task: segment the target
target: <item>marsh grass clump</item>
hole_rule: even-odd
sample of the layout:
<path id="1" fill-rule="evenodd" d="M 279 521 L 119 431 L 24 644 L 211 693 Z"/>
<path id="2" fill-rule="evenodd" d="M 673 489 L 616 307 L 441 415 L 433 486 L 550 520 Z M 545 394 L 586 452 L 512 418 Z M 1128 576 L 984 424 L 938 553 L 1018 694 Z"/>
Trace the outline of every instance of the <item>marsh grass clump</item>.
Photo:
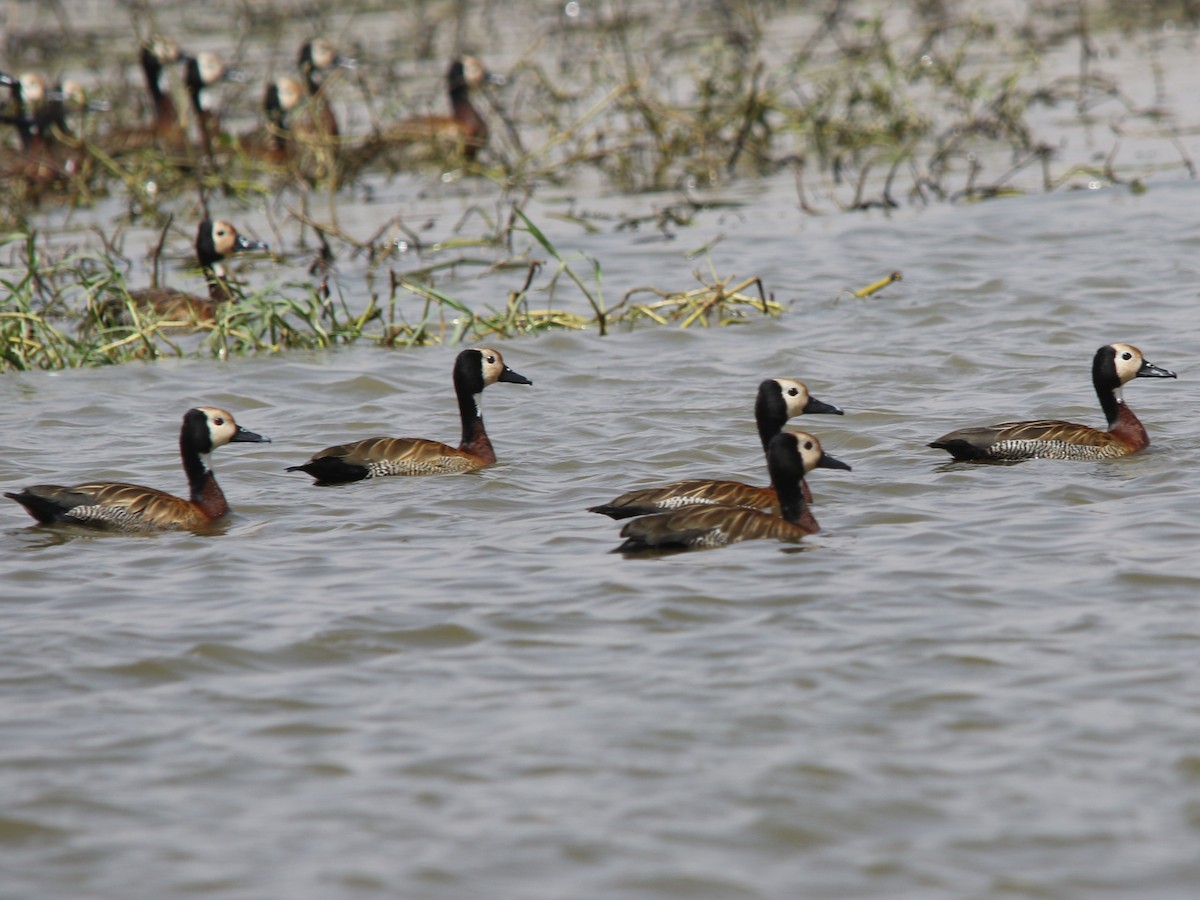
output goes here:
<path id="1" fill-rule="evenodd" d="M 136 356 L 111 350 L 80 329 L 81 309 L 85 309 L 120 276 L 110 256 L 70 249 L 57 257 L 43 247 L 37 232 L 11 232 L 0 239 L 0 249 L 8 248 L 11 256 L 10 263 L 0 266 L 0 349 L 3 353 L 3 368 L 15 370 L 69 368 L 128 361 Z"/>
<path id="2" fill-rule="evenodd" d="M 696 324 L 704 326 L 723 326 L 746 323 L 753 316 L 780 316 L 786 308 L 766 292 L 759 277 L 753 276 L 734 283 L 734 276 L 719 279 L 714 272 L 710 273 L 711 281 L 706 281 L 699 272 L 693 274 L 702 287 L 686 291 L 667 291 L 653 287 L 636 288 L 627 292 L 621 303 L 611 311 L 615 319 L 632 327 L 639 321 L 648 320 L 658 325 L 677 324 L 682 329 Z M 634 302 L 634 298 L 646 293 L 659 299 L 646 302 Z M 757 294 L 747 292 L 752 287 L 757 289 Z"/>
<path id="3" fill-rule="evenodd" d="M 616 327 L 632 328 L 643 322 L 681 327 L 731 325 L 748 321 L 752 316 L 779 316 L 787 310 L 766 291 L 759 277 L 749 277 L 735 283 L 735 277 L 720 278 L 710 267 L 710 281 L 695 273 L 702 287 L 680 291 L 648 286 L 629 289 L 620 302 L 610 308 L 604 300 L 602 263 L 594 258 L 563 253 L 520 207 L 516 205 L 514 230 L 530 235 L 555 263 L 528 260 L 523 286 L 508 292 L 504 308 L 475 309 L 443 290 L 408 275 L 392 272 L 391 292 L 386 306 L 384 344 L 391 346 L 410 346 L 441 342 L 452 343 L 495 336 L 507 337 L 551 331 L 596 329 L 603 336 Z M 552 301 L 565 284 L 574 288 L 586 303 L 590 313 L 530 305 L 531 293 L 544 294 Z M 421 299 L 420 311 L 410 317 L 404 314 L 406 295 Z M 543 283 L 535 283 L 537 276 L 550 268 Z M 583 275 L 576 269 L 580 262 L 585 267 Z M 640 301 L 642 294 L 656 299 Z"/>
<path id="4" fill-rule="evenodd" d="M 367 336 L 367 326 L 379 319 L 381 312 L 372 300 L 362 311 L 352 311 L 340 290 L 335 292 L 324 282 L 319 285 L 295 284 L 265 287 L 246 296 L 236 303 L 228 304 L 205 337 L 204 348 L 217 356 L 224 357 L 252 352 L 277 352 L 289 349 L 317 349 L 353 343 Z"/>
<path id="5" fill-rule="evenodd" d="M 242 295 L 236 301 L 218 305 L 216 317 L 210 322 L 165 319 L 138 307 L 125 291 L 120 320 L 116 320 L 108 309 L 105 315 L 96 315 L 94 306 L 83 333 L 107 352 L 122 349 L 133 357 L 151 359 L 166 355 L 209 355 L 220 358 L 257 353 L 272 353 L 292 349 L 313 349 L 353 343 L 365 336 L 367 325 L 379 317 L 379 310 L 373 304 L 358 313 L 351 311 L 339 291 L 336 295 L 326 287 L 307 284 L 270 285 Z"/>

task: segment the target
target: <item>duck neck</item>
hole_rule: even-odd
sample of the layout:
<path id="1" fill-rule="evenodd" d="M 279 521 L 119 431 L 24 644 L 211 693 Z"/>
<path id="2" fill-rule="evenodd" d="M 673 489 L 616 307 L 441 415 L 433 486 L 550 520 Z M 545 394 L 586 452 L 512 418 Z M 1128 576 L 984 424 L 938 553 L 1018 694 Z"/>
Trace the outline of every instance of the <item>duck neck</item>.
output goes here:
<path id="1" fill-rule="evenodd" d="M 146 47 L 142 51 L 141 62 L 151 96 L 157 120 L 165 124 L 173 124 L 178 121 L 178 113 L 173 99 L 165 89 L 162 80 L 164 72 L 164 68 L 161 62 L 155 54 Z"/>
<path id="2" fill-rule="evenodd" d="M 17 129 L 23 152 L 28 152 L 40 149 L 38 144 L 43 142 L 40 137 L 40 130 L 36 121 L 22 112 L 12 116 L 6 116 L 0 120 L 7 124 L 13 124 Z"/>
<path id="3" fill-rule="evenodd" d="M 481 393 L 459 389 L 458 399 L 462 424 L 462 439 L 459 449 L 479 457 L 490 463 L 495 461 L 495 453 L 485 429 L 479 406 Z"/>
<path id="4" fill-rule="evenodd" d="M 456 361 L 453 377 L 462 425 L 462 440 L 458 449 L 478 456 L 490 464 L 495 461 L 494 451 L 485 430 L 480 408 L 481 395 L 485 386 L 479 369 L 480 360 L 477 352 L 464 352 Z"/>
<path id="5" fill-rule="evenodd" d="M 310 97 L 314 97 L 319 94 L 323 85 L 321 78 L 317 74 L 317 69 L 315 65 L 309 64 L 302 65 L 302 73 L 307 95 Z"/>
<path id="6" fill-rule="evenodd" d="M 1149 445 L 1150 440 L 1145 428 L 1133 411 L 1125 404 L 1121 396 L 1121 388 L 1117 388 L 1112 395 L 1112 402 L 1115 408 L 1111 411 L 1106 408 L 1105 412 L 1108 419 L 1108 429 L 1109 433 L 1116 435 L 1126 444 L 1140 449 Z"/>
<path id="7" fill-rule="evenodd" d="M 166 96 L 161 81 L 163 66 L 155 54 L 148 48 L 143 48 L 141 52 L 141 63 L 146 80 L 148 89 L 156 105 Z"/>
<path id="8" fill-rule="evenodd" d="M 772 484 L 777 495 L 782 518 L 793 524 L 798 524 L 805 511 L 803 492 L 803 480 L 805 473 L 802 461 L 793 458 L 780 449 L 781 439 L 775 441 L 767 452 L 767 462 Z"/>
<path id="9" fill-rule="evenodd" d="M 470 89 L 464 80 L 458 79 L 452 79 L 449 86 L 449 98 L 453 118 L 463 126 L 472 126 L 482 121 L 481 117 L 471 102 L 470 97 Z"/>
<path id="10" fill-rule="evenodd" d="M 54 100 L 48 106 L 44 116 L 39 117 L 39 130 L 43 132 L 42 137 L 43 141 L 51 141 L 55 143 L 63 143 L 63 139 L 73 139 L 74 135 L 68 123 L 66 102 L 62 100 Z"/>
<path id="11" fill-rule="evenodd" d="M 777 479 L 774 484 L 778 498 L 782 518 L 794 524 L 799 522 L 805 511 L 802 488 L 803 480 L 786 478 L 788 479 Z"/>
<path id="12" fill-rule="evenodd" d="M 209 110 L 202 108 L 198 90 L 193 97 L 193 104 L 196 108 L 196 115 L 199 128 L 202 148 L 205 156 L 211 156 L 215 137 L 219 129 L 217 122 L 216 114 Z"/>
<path id="13" fill-rule="evenodd" d="M 210 519 L 215 519 L 226 514 L 229 510 L 227 502 L 210 468 L 207 454 L 202 454 L 192 447 L 181 441 L 181 455 L 190 490 L 190 500 Z"/>
<path id="14" fill-rule="evenodd" d="M 219 133 L 219 122 L 217 114 L 207 107 L 203 91 L 207 87 L 200 74 L 197 63 L 194 59 L 188 66 L 187 87 L 191 105 L 195 116 L 200 134 L 201 148 L 205 156 L 211 157 L 214 141 Z"/>
<path id="15" fill-rule="evenodd" d="M 787 420 L 787 416 L 783 401 L 776 386 L 772 383 L 773 390 L 765 386 L 761 387 L 756 400 L 755 411 L 755 419 L 764 453 L 771 439 L 781 431 Z"/>
<path id="16" fill-rule="evenodd" d="M 37 114 L 29 110 L 24 101 L 24 89 L 18 88 L 13 91 L 13 115 L 4 117 L 3 121 L 16 126 L 23 150 L 28 152 L 37 149 L 39 126 L 39 118 Z"/>
<path id="17" fill-rule="evenodd" d="M 209 291 L 209 298 L 218 303 L 230 302 L 236 298 L 229 282 L 227 272 L 219 262 L 212 264 L 205 264 L 203 268 Z"/>
<path id="18" fill-rule="evenodd" d="M 1112 430 L 1116 426 L 1124 411 L 1128 411 L 1123 399 L 1123 391 L 1121 385 L 1114 388 L 1108 388 L 1098 384 L 1096 388 L 1101 407 L 1105 415 L 1108 429 Z"/>
<path id="19" fill-rule="evenodd" d="M 448 90 L 450 101 L 452 108 L 456 110 L 463 104 L 468 102 L 469 96 L 469 89 L 463 76 L 460 71 L 457 73 L 452 72 L 448 79 Z"/>

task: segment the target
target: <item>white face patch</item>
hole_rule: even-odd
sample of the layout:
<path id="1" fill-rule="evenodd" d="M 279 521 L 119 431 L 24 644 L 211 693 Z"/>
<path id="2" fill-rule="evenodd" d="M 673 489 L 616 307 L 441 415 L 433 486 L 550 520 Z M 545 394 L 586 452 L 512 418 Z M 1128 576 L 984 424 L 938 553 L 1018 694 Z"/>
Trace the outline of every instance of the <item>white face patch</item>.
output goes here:
<path id="1" fill-rule="evenodd" d="M 485 385 L 493 384 L 498 380 L 504 369 L 504 363 L 499 353 L 487 348 L 476 348 L 481 355 L 480 359 L 482 380 Z M 478 398 L 476 405 L 478 409 Z"/>
<path id="2" fill-rule="evenodd" d="M 300 105 L 302 97 L 300 85 L 292 78 L 281 78 L 276 80 L 276 86 L 280 108 L 285 112 L 290 112 Z"/>
<path id="3" fill-rule="evenodd" d="M 318 69 L 326 69 L 332 67 L 336 55 L 333 50 L 332 46 L 326 41 L 322 39 L 317 39 L 311 46 L 311 57 L 313 66 Z"/>
<path id="4" fill-rule="evenodd" d="M 202 83 L 206 86 L 211 85 L 220 80 L 224 73 L 224 65 L 216 56 L 210 53 L 202 53 L 197 56 L 197 62 Z"/>
<path id="5" fill-rule="evenodd" d="M 808 390 L 804 384 L 790 379 L 775 379 L 776 383 L 780 386 L 788 417 L 794 417 L 802 413 L 809 400 Z"/>
<path id="6" fill-rule="evenodd" d="M 820 460 L 823 452 L 819 443 L 815 437 L 810 434 L 802 432 L 793 432 L 792 436 L 795 442 L 796 450 L 801 459 L 803 471 L 807 473 L 812 471 Z"/>
<path id="7" fill-rule="evenodd" d="M 1119 382 L 1123 384 L 1135 378 L 1143 363 L 1143 357 L 1140 351 L 1131 345 L 1118 343 L 1111 345 L 1114 350 L 1114 367 Z"/>
<path id="8" fill-rule="evenodd" d="M 205 414 L 210 439 L 213 449 L 227 445 L 237 432 L 238 427 L 232 416 L 226 411 L 213 407 L 199 407 Z M 204 463 L 206 468 L 210 467 L 206 457 Z"/>
<path id="9" fill-rule="evenodd" d="M 18 78 L 22 99 L 29 104 L 41 103 L 45 98 L 46 93 L 45 82 L 40 76 L 32 73 L 24 73 Z"/>
<path id="10" fill-rule="evenodd" d="M 470 87 L 477 87 L 482 84 L 486 77 L 486 70 L 481 61 L 477 58 L 468 56 L 462 59 L 464 75 L 464 80 Z"/>

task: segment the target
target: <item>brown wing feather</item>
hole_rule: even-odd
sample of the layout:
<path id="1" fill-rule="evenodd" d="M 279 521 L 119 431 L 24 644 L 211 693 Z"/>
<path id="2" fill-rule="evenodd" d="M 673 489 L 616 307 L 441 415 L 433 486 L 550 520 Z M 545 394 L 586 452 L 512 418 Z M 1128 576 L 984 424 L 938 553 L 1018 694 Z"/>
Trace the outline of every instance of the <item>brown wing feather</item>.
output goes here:
<path id="1" fill-rule="evenodd" d="M 347 464 L 386 469 L 386 474 L 429 474 L 463 472 L 482 467 L 483 461 L 473 455 L 441 442 L 418 438 L 395 438 L 377 437 L 329 448 L 314 457 L 340 456 Z"/>
<path id="2" fill-rule="evenodd" d="M 143 486 L 121 483 L 90 483 L 61 488 L 38 488 L 39 496 L 63 505 L 64 514 L 75 521 L 127 530 L 181 529 L 194 528 L 207 524 L 209 520 L 193 503 L 163 491 Z"/>
<path id="3" fill-rule="evenodd" d="M 215 321 L 216 304 L 208 299 L 171 288 L 152 288 L 130 292 L 130 298 L 141 313 L 152 312 L 159 318 L 173 322 L 185 322 L 191 324 L 210 324 Z M 125 303 L 119 297 L 112 297 L 104 301 L 99 314 L 102 319 L 109 322 L 131 323 L 132 317 Z"/>
<path id="4" fill-rule="evenodd" d="M 149 298 L 148 306 L 161 318 L 177 321 L 200 323 L 212 323 L 215 319 L 215 304 L 211 301 L 198 296 L 178 291 L 169 290 Z"/>
<path id="5" fill-rule="evenodd" d="M 1131 446 L 1116 434 L 1061 420 L 1039 420 L 1035 421 L 998 423 L 992 426 L 960 429 L 938 438 L 930 446 L 946 450 L 958 460 L 1016 460 L 1036 458 L 1097 459 L 1117 457 L 1133 452 Z"/>
<path id="6" fill-rule="evenodd" d="M 990 428 L 998 441 L 1031 441 L 1064 442 L 1078 445 L 1101 446 L 1111 441 L 1111 436 L 1107 433 L 1088 426 L 1061 420 L 1038 420 L 1034 421 L 999 423 Z"/>
<path id="7" fill-rule="evenodd" d="M 773 486 L 759 487 L 734 481 L 720 480 L 693 479 L 675 482 L 665 485 L 628 492 L 605 504 L 588 509 L 618 519 L 695 506 L 722 506 L 745 507 L 779 514 L 778 498 Z M 805 504 L 812 503 L 811 491 L 806 482 L 802 482 L 802 493 Z"/>

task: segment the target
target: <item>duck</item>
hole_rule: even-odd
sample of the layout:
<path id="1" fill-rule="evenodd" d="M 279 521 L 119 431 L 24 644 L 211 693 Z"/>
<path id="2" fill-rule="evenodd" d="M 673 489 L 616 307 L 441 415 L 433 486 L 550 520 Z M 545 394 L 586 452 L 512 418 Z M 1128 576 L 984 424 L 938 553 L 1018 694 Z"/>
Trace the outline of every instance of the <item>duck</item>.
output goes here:
<path id="1" fill-rule="evenodd" d="M 690 506 L 709 505 L 742 506 L 764 510 L 778 510 L 778 497 L 773 486 L 759 487 L 728 480 L 692 479 L 628 492 L 604 504 L 591 507 L 587 511 L 621 519 Z M 813 397 L 803 382 L 785 378 L 769 378 L 759 384 L 755 406 L 755 418 L 764 453 L 772 437 L 781 432 L 787 420 L 800 415 L 826 414 L 843 415 L 843 409 Z M 801 487 L 806 508 L 812 501 L 812 495 L 805 482 Z"/>
<path id="2" fill-rule="evenodd" d="M 531 385 L 533 381 L 507 367 L 499 351 L 487 348 L 472 348 L 461 351 L 456 358 L 453 371 L 453 380 L 462 423 L 462 440 L 457 448 L 431 439 L 375 437 L 327 448 L 317 453 L 303 464 L 287 468 L 287 472 L 302 471 L 312 476 L 316 485 L 333 485 L 386 476 L 418 476 L 470 472 L 489 466 L 497 460 L 494 449 L 485 430 L 480 408 L 480 396 L 485 387 L 496 382 Z"/>
<path id="3" fill-rule="evenodd" d="M 159 35 L 140 47 L 139 59 L 150 95 L 153 113 L 151 132 L 154 141 L 161 149 L 182 150 L 187 144 L 186 132 L 169 84 L 164 81 L 167 66 L 180 62 L 184 58 L 177 43 L 167 37 Z"/>
<path id="4" fill-rule="evenodd" d="M 613 552 L 634 553 L 649 551 L 707 549 L 750 540 L 771 539 L 783 541 L 795 541 L 820 531 L 815 521 L 806 517 L 801 485 L 806 474 L 816 468 L 851 469 L 849 465 L 825 453 L 818 439 L 810 433 L 783 431 L 771 438 L 766 449 L 767 467 L 779 497 L 780 515 L 742 506 L 696 506 L 634 518 L 624 525 L 619 535 L 626 540 Z"/>
<path id="5" fill-rule="evenodd" d="M 486 83 L 503 84 L 504 78 L 488 72 L 482 61 L 472 55 L 453 59 L 446 73 L 446 78 L 451 110 L 450 115 L 429 115 L 413 117 L 396 123 L 386 129 L 381 137 L 382 145 L 410 143 L 421 140 L 431 140 L 448 144 L 454 148 L 455 154 L 468 162 L 474 162 L 478 154 L 488 143 L 489 130 L 486 122 L 471 101 L 470 92 Z"/>
<path id="6" fill-rule="evenodd" d="M 70 80 L 62 81 L 49 89 L 44 78 L 35 73 L 24 73 L 18 79 L 0 72 L 0 86 L 10 87 L 12 97 L 11 111 L 0 115 L 0 122 L 15 125 L 20 138 L 21 150 L 7 154 L 0 164 L 0 179 L 18 183 L 20 191 L 29 191 L 34 198 L 41 198 L 45 188 L 73 188 L 76 192 L 84 187 L 92 170 L 92 157 L 69 121 L 72 116 L 81 119 L 88 112 L 109 110 L 107 101 L 89 99 L 81 82 Z"/>
<path id="7" fill-rule="evenodd" d="M 326 74 L 341 68 L 352 70 L 356 68 L 356 60 L 341 56 L 331 42 L 323 38 L 315 38 L 302 44 L 298 58 L 298 65 L 310 105 L 309 112 L 302 132 L 327 138 L 336 138 L 339 134 L 338 121 L 328 102 L 325 89 L 328 78 Z"/>
<path id="8" fill-rule="evenodd" d="M 20 150 L 7 155 L 0 166 L 0 178 L 27 186 L 41 187 L 66 180 L 72 168 L 72 157 L 77 156 L 75 149 L 67 146 L 54 131 L 57 125 L 65 126 L 65 109 L 60 91 L 50 92 L 42 75 L 26 72 L 16 77 L 0 72 L 0 86 L 9 87 L 11 98 L 11 111 L 0 116 L 0 122 L 15 126 L 19 137 Z"/>
<path id="9" fill-rule="evenodd" d="M 242 154 L 273 166 L 286 166 L 293 159 L 293 145 L 291 125 L 291 116 L 304 102 L 303 86 L 295 79 L 287 76 L 278 76 L 268 83 L 263 102 L 264 124 L 238 137 L 237 148 Z"/>
<path id="10" fill-rule="evenodd" d="M 80 82 L 70 78 L 57 83 L 53 90 L 49 95 L 50 101 L 47 113 L 48 126 L 52 132 L 57 131 L 56 137 L 78 142 L 77 134 L 68 121 L 68 117 L 73 114 L 81 119 L 88 113 L 111 111 L 111 103 L 104 99 L 90 97 L 88 89 Z"/>
<path id="11" fill-rule="evenodd" d="M 209 294 L 206 298 L 168 287 L 153 287 L 129 292 L 129 300 L 139 309 L 151 311 L 162 319 L 181 322 L 191 325 L 215 323 L 218 305 L 234 300 L 236 296 L 230 286 L 223 263 L 231 254 L 255 251 L 269 251 L 267 243 L 243 236 L 232 223 L 222 219 L 213 220 L 205 219 L 198 224 L 195 246 L 197 258 L 208 282 Z M 113 301 L 105 304 L 100 317 L 107 321 L 124 317 L 123 313 L 127 311 L 125 303 Z"/>
<path id="12" fill-rule="evenodd" d="M 26 154 L 32 150 L 40 137 L 39 121 L 44 119 L 48 105 L 48 91 L 45 79 L 39 73 L 27 72 L 14 76 L 0 71 L 0 87 L 9 88 L 11 107 L 1 118 L 4 123 L 13 125 L 17 130 L 22 149 Z"/>
<path id="13" fill-rule="evenodd" d="M 150 123 L 114 130 L 105 136 L 103 146 L 108 153 L 116 155 L 131 153 L 153 148 L 173 157 L 181 157 L 186 154 L 189 146 L 185 125 L 171 92 L 171 88 L 166 78 L 168 67 L 187 58 L 175 41 L 165 36 L 157 35 L 140 45 L 139 59 L 150 98 L 152 117 Z"/>
<path id="14" fill-rule="evenodd" d="M 265 443 L 271 439 L 241 427 L 229 412 L 215 407 L 202 406 L 189 409 L 184 415 L 180 435 L 180 454 L 190 490 L 188 500 L 154 488 L 115 482 L 93 482 L 71 486 L 35 485 L 18 492 L 5 492 L 5 496 L 19 503 L 40 524 L 72 524 L 122 532 L 145 532 L 198 529 L 211 525 L 231 510 L 207 460 L 212 451 L 229 443 L 242 442 Z"/>
<path id="15" fill-rule="evenodd" d="M 1123 385 L 1137 377 L 1176 378 L 1176 373 L 1148 362 L 1138 348 L 1126 343 L 1112 343 L 1100 347 L 1093 358 L 1092 381 L 1108 426 L 1104 431 L 1085 425 L 1059 420 L 1008 422 L 988 426 L 964 428 L 946 434 L 927 444 L 932 448 L 947 450 L 956 461 L 1047 459 L 1096 460 L 1124 457 L 1144 450 L 1151 442 L 1143 425 L 1123 399 Z"/>
<path id="16" fill-rule="evenodd" d="M 184 56 L 185 70 L 184 80 L 193 113 L 196 118 L 199 134 L 199 150 L 208 159 L 229 140 L 221 131 L 220 118 L 210 99 L 207 90 L 222 81 L 244 82 L 247 78 L 242 71 L 226 67 L 221 58 L 211 52 L 202 52 L 192 56 Z"/>

